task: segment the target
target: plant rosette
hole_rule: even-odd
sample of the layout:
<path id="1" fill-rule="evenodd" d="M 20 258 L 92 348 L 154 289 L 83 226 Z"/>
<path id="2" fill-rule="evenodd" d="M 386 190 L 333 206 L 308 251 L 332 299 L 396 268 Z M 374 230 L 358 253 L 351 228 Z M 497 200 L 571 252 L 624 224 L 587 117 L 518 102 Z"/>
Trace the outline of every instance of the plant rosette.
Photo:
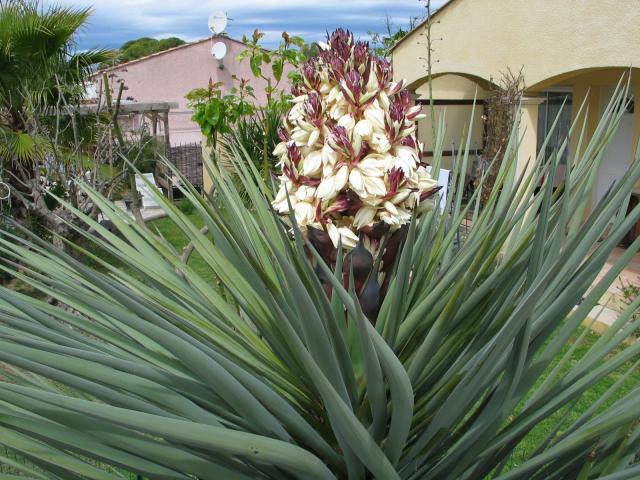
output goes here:
<path id="1" fill-rule="evenodd" d="M 289 215 L 292 209 L 298 227 L 307 237 L 329 265 L 335 265 L 339 242 L 346 253 L 344 275 L 346 282 L 352 264 L 356 290 L 372 319 L 386 287 L 387 273 L 394 261 L 408 224 L 414 214 L 418 216 L 434 207 L 438 185 L 421 162 L 416 133 L 416 121 L 423 117 L 420 105 L 414 105 L 410 92 L 404 88 L 404 81 L 393 82 L 391 63 L 373 55 L 367 43 L 355 40 L 350 32 L 338 29 L 319 45 L 319 53 L 301 66 L 301 81 L 292 87 L 293 105 L 284 118 L 279 132 L 280 142 L 273 153 L 279 159 L 280 185 L 273 206 L 280 215 Z M 378 301 L 363 302 L 362 295 L 370 289 Z M 380 263 L 380 271 L 373 272 L 375 263 Z M 382 255 L 381 262 L 373 261 L 378 255 Z"/>

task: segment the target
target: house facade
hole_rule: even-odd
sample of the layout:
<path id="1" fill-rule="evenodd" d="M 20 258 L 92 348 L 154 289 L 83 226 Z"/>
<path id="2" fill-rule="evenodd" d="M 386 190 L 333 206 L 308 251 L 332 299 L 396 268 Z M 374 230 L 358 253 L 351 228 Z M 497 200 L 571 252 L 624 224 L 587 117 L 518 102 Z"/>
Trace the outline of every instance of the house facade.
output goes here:
<path id="1" fill-rule="evenodd" d="M 547 133 L 563 104 L 560 122 L 565 130 L 577 117 L 582 104 L 586 110 L 586 137 L 581 146 L 574 142 L 569 149 L 569 156 L 576 155 L 596 129 L 600 117 L 623 74 L 630 76 L 630 97 L 640 99 L 640 2 L 635 0 L 544 0 L 537 2 L 526 0 L 451 0 L 432 16 L 432 88 L 435 107 L 438 113 L 446 111 L 445 150 L 455 150 L 462 131 L 470 122 L 473 129 L 471 148 L 481 152 L 483 145 L 483 102 L 492 84 L 508 69 L 516 72 L 522 69 L 525 85 L 525 94 L 521 109 L 521 142 L 519 154 L 520 167 L 539 153 Z M 604 194 L 613 181 L 620 178 L 632 160 L 640 135 L 640 107 L 630 103 L 603 161 L 592 197 L 595 202 Z M 398 79 L 405 78 L 420 103 L 427 102 L 426 29 L 425 22 L 411 32 L 392 49 L 393 73 Z M 419 125 L 419 135 L 429 151 L 432 130 L 428 118 Z M 475 116 L 471 119 L 474 98 L 477 98 Z M 446 160 L 450 165 L 453 160 L 450 155 Z"/>
<path id="2" fill-rule="evenodd" d="M 215 83 L 221 81 L 223 94 L 238 84 L 236 78 L 248 79 L 255 92 L 257 103 L 265 102 L 264 88 L 265 82 L 254 77 L 250 69 L 248 60 L 236 61 L 236 56 L 246 48 L 242 42 L 223 36 L 204 39 L 196 42 L 183 45 L 99 71 L 94 77 L 96 84 L 100 83 L 105 72 L 109 77 L 112 91 L 117 89 L 118 82 L 124 82 L 125 88 L 121 99 L 127 103 L 167 102 L 178 106 L 170 110 L 168 117 L 169 140 L 172 145 L 177 145 L 201 142 L 202 137 L 199 126 L 191 120 L 193 112 L 186 103 L 185 95 L 193 89 L 207 86 L 210 80 Z M 226 45 L 227 53 L 223 60 L 217 60 L 212 54 L 212 46 L 218 42 L 222 42 Z M 164 134 L 165 124 L 161 122 L 157 127 L 157 135 Z M 141 118 L 131 118 L 131 128 L 137 128 L 136 122 L 145 120 Z M 286 83 L 287 79 L 283 78 L 281 83 Z M 95 91 L 101 91 L 98 84 Z"/>

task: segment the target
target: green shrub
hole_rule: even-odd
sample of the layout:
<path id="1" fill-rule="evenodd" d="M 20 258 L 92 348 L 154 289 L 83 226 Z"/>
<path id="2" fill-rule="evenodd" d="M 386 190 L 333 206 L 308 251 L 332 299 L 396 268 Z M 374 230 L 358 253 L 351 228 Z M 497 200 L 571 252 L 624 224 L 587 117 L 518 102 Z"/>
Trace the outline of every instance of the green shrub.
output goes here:
<path id="1" fill-rule="evenodd" d="M 621 289 L 624 300 L 627 305 L 633 304 L 640 295 L 640 286 L 631 282 L 625 283 L 621 281 Z M 640 315 L 638 307 L 634 313 L 633 318 L 637 319 Z M 635 336 L 640 339 L 640 328 L 635 330 Z"/>
<path id="2" fill-rule="evenodd" d="M 194 205 L 188 197 L 183 197 L 180 201 L 178 205 L 179 210 L 184 214 L 186 215 L 190 215 L 195 211 L 195 207 Z"/>
<path id="3" fill-rule="evenodd" d="M 59 203 L 57 198 L 64 198 L 66 191 L 65 187 L 62 183 L 54 182 L 45 197 L 45 204 L 49 210 L 54 210 L 58 207 Z"/>

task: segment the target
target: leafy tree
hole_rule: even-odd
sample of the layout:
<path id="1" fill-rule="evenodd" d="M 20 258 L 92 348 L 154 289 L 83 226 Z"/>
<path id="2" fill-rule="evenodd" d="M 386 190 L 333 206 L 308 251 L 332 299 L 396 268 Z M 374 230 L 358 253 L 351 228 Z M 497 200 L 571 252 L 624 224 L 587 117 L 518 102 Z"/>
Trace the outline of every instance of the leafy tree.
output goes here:
<path id="1" fill-rule="evenodd" d="M 422 19 L 419 17 L 410 17 L 409 24 L 404 27 L 395 27 L 392 22 L 388 14 L 385 21 L 385 27 L 384 32 L 379 32 L 369 31 L 368 34 L 371 38 L 372 49 L 377 56 L 385 58 L 389 56 L 391 48 L 399 41 L 407 35 Z"/>
<path id="2" fill-rule="evenodd" d="M 138 39 L 127 41 L 118 49 L 118 53 L 113 60 L 114 65 L 127 62 L 182 45 L 187 43 L 178 37 L 170 37 L 162 39 L 156 39 L 147 37 L 143 37 Z M 106 67 L 111 66 L 111 64 L 105 63 L 101 67 Z"/>

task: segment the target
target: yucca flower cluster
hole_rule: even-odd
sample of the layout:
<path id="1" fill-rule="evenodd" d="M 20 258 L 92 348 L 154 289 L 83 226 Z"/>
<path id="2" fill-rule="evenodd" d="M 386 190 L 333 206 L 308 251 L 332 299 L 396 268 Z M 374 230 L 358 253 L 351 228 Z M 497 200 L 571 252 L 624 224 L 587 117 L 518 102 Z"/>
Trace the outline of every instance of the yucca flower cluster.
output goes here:
<path id="1" fill-rule="evenodd" d="M 437 184 L 421 163 L 416 134 L 416 122 L 421 116 L 421 106 L 415 105 L 403 81 L 393 82 L 391 63 L 373 55 L 367 43 L 355 40 L 350 32 L 340 29 L 329 36 L 327 43 L 319 43 L 319 55 L 308 60 L 301 68 L 302 81 L 293 87 L 293 106 L 283 120 L 279 133 L 280 141 L 273 154 L 279 158 L 280 187 L 272 206 L 281 214 L 289 215 L 292 208 L 298 225 L 330 265 L 335 262 L 336 250 L 340 242 L 346 252 L 353 250 L 347 261 L 360 254 L 361 275 L 355 272 L 356 287 L 361 291 L 366 288 L 366 281 L 373 280 L 377 289 L 384 276 L 384 271 L 371 275 L 374 255 L 383 254 L 383 268 L 392 265 L 403 231 L 402 227 L 410 222 L 414 211 L 418 214 L 433 207 Z M 386 243 L 385 251 L 380 251 L 380 246 Z"/>
<path id="2" fill-rule="evenodd" d="M 391 64 L 387 61 L 373 56 L 367 43 L 355 41 L 350 32 L 339 29 L 330 36 L 327 43 L 320 43 L 318 56 L 310 59 L 301 68 L 303 82 L 293 87 L 294 104 L 286 116 L 279 134 L 281 141 L 274 151 L 282 171 L 280 188 L 273 205 L 282 214 L 289 214 L 289 204 L 293 208 L 298 225 L 303 231 L 311 227 L 326 231 L 336 247 L 340 238 L 345 249 L 355 248 L 361 233 L 368 235 L 380 221 L 392 232 L 410 221 L 413 209 L 420 211 L 432 207 L 432 202 L 426 200 L 436 191 L 436 184 L 420 161 L 415 134 L 417 121 L 421 116 L 421 106 L 414 106 L 412 98 L 403 81 L 393 82 Z"/>

